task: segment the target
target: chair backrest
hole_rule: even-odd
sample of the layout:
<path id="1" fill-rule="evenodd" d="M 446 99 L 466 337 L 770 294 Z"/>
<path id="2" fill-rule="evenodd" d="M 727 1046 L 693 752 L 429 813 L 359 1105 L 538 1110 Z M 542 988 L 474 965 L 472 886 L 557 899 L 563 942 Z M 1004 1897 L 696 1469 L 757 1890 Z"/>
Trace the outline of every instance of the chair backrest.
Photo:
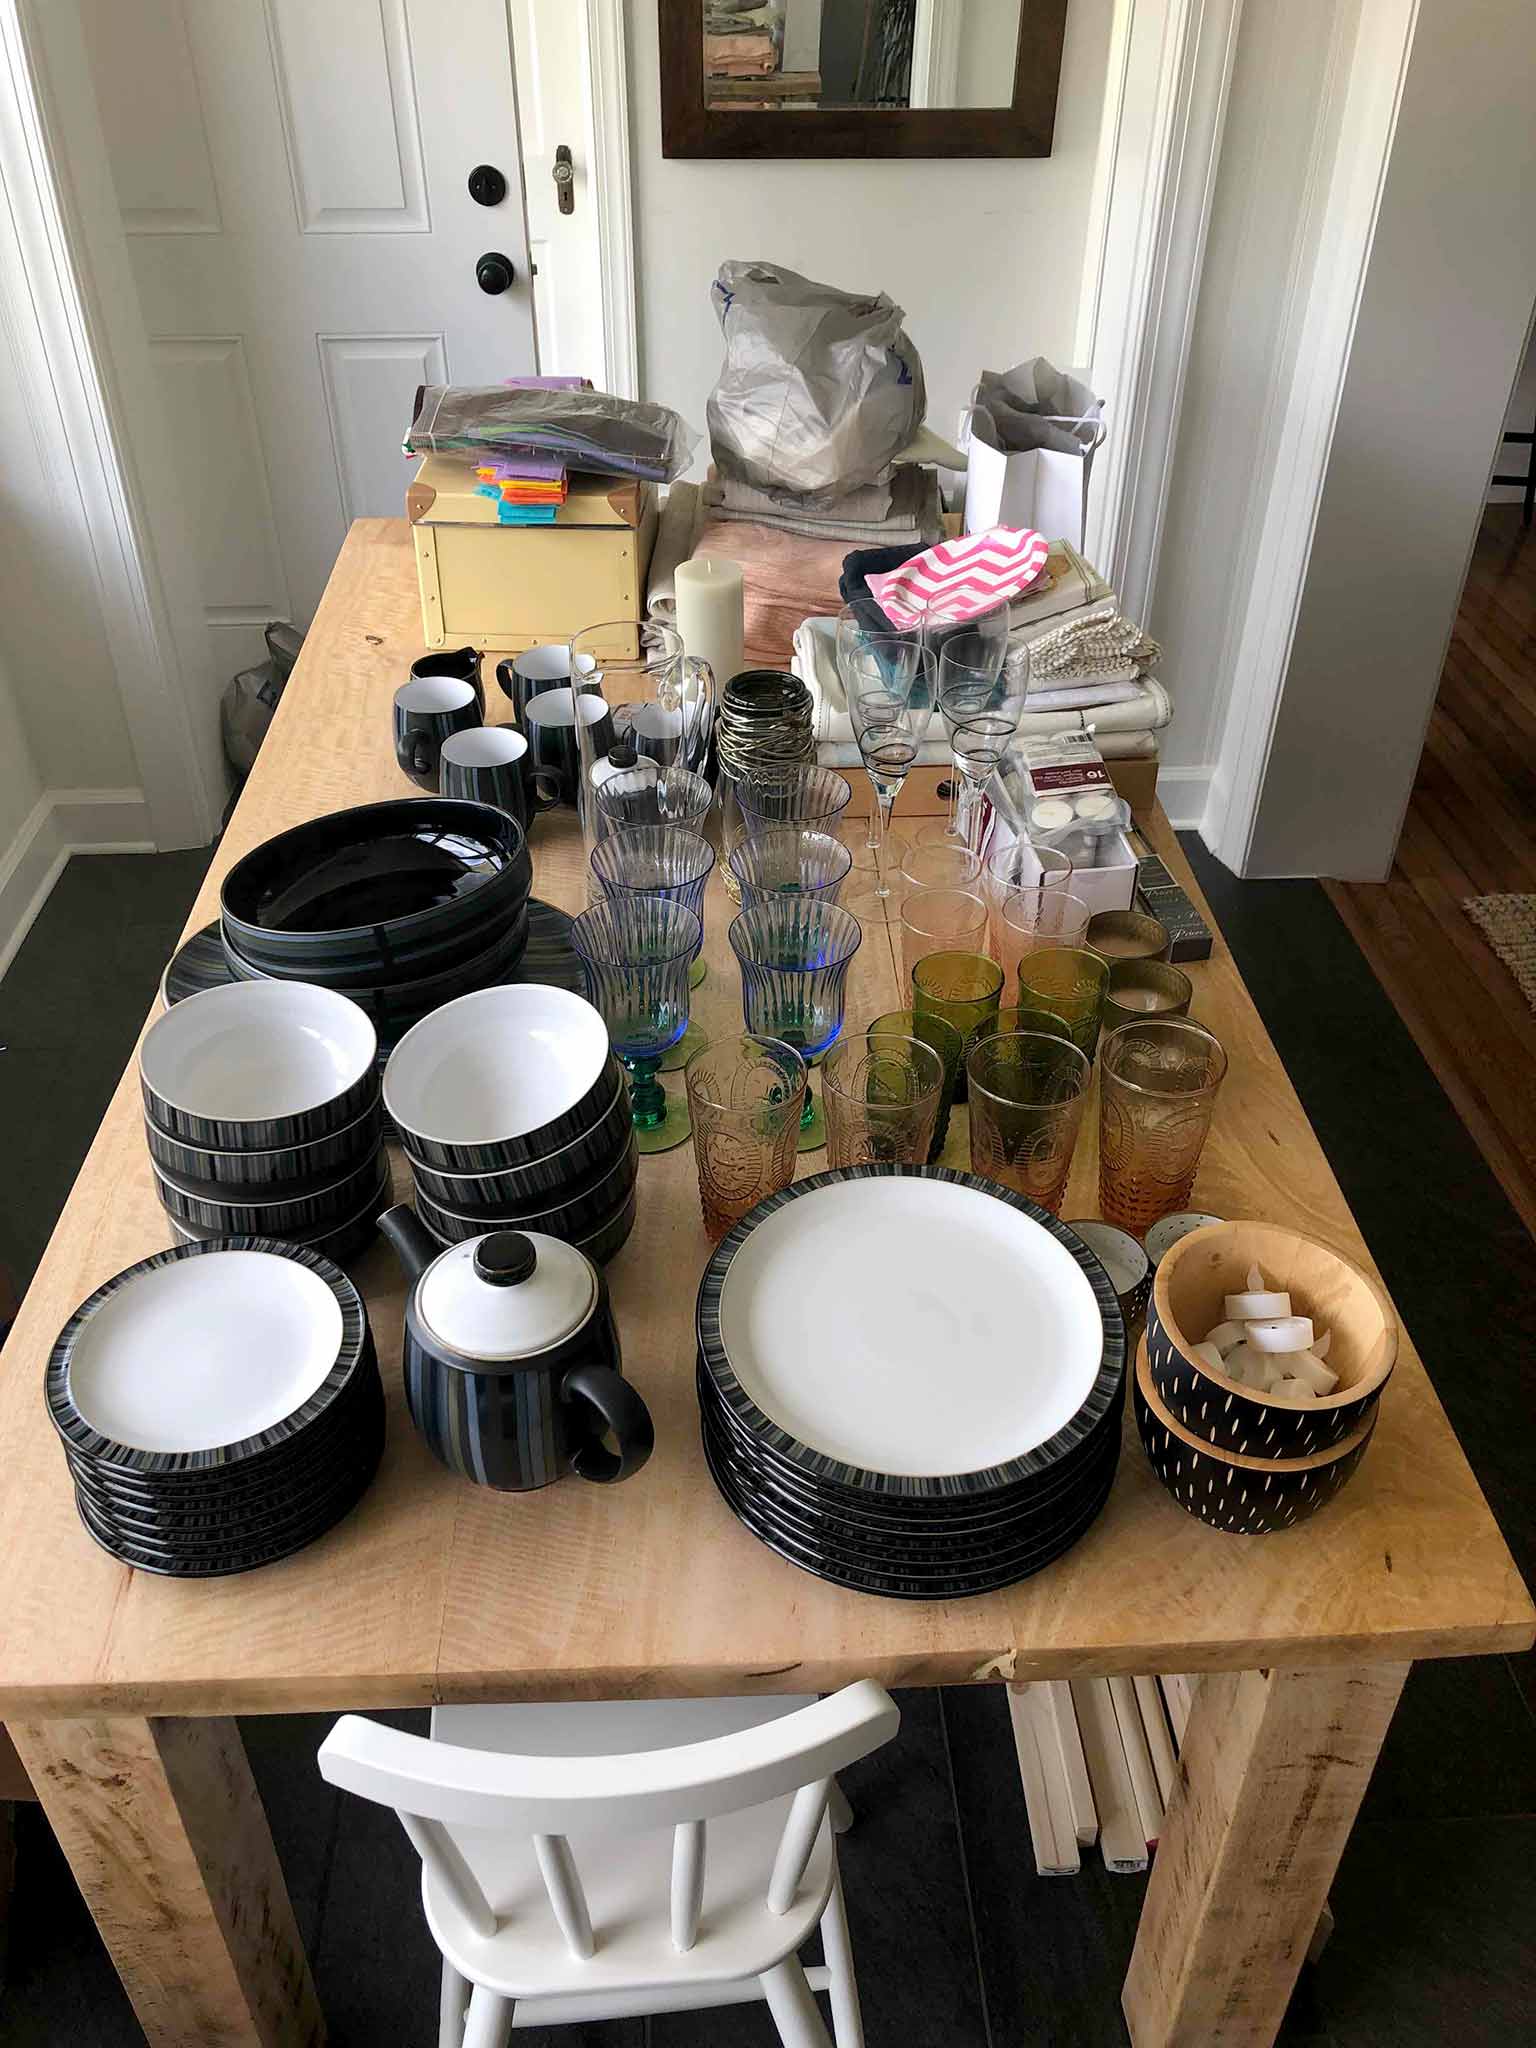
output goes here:
<path id="1" fill-rule="evenodd" d="M 433 1741 L 350 1715 L 339 1720 L 319 1750 L 320 1773 L 332 1785 L 394 1808 L 423 1861 L 478 1933 L 489 1937 L 499 1922 L 451 1832 L 456 1826 L 531 1836 L 551 1908 L 574 1957 L 595 1952 L 591 1917 L 568 1836 L 590 1827 L 630 1833 L 672 1826 L 671 1926 L 674 1945 L 687 1951 L 696 1941 L 704 1889 L 708 1821 L 793 1794 L 765 1894 L 770 1912 L 787 1913 L 812 1854 L 836 1772 L 876 1749 L 897 1733 L 899 1710 L 881 1686 L 862 1680 L 812 1705 L 757 1726 L 678 1747 L 607 1756 L 515 1756 Z"/>

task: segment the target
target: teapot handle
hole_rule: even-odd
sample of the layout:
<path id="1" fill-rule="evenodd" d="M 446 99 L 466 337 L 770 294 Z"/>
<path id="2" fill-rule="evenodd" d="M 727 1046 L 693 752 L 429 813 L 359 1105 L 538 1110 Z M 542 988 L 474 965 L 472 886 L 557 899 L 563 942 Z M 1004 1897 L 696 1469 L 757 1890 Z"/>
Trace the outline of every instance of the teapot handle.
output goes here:
<path id="1" fill-rule="evenodd" d="M 654 1430 L 650 1414 L 641 1396 L 622 1376 L 606 1365 L 583 1364 L 573 1367 L 564 1378 L 561 1391 L 567 1397 L 583 1400 L 595 1411 L 601 1425 L 611 1431 L 618 1445 L 617 1457 L 596 1441 L 578 1452 L 572 1463 L 581 1478 L 598 1483 L 615 1483 L 634 1474 L 647 1461 L 654 1447 Z"/>

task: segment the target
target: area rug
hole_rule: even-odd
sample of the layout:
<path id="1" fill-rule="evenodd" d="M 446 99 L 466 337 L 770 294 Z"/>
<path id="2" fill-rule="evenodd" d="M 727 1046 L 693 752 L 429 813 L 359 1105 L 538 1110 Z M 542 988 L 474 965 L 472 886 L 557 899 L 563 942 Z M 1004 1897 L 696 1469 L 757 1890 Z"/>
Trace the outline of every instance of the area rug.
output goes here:
<path id="1" fill-rule="evenodd" d="M 1529 1005 L 1536 1010 L 1536 894 L 1502 893 L 1464 899 L 1463 906 L 1515 978 Z"/>

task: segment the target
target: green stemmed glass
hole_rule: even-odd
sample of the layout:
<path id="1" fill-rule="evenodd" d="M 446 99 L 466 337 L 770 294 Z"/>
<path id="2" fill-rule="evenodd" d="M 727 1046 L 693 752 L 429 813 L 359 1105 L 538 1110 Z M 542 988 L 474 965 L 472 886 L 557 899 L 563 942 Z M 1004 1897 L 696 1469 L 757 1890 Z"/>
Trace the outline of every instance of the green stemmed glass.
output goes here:
<path id="1" fill-rule="evenodd" d="M 629 1076 L 633 1124 L 640 1152 L 666 1151 L 686 1140 L 691 1129 L 686 1097 L 669 1098 L 658 1076 L 663 1055 L 683 1037 L 689 1018 L 689 967 L 703 935 L 700 920 L 687 906 L 659 897 L 635 894 L 616 897 L 586 910 L 573 920 L 569 938 L 584 967 L 588 998 L 605 1019 L 612 1044 Z"/>

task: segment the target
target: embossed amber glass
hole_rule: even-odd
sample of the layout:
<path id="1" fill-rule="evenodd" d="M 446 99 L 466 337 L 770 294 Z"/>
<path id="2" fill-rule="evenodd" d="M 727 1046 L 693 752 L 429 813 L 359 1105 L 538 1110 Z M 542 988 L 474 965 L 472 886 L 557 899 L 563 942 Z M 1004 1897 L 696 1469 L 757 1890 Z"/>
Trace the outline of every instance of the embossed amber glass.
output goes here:
<path id="1" fill-rule="evenodd" d="M 1228 1061 L 1217 1037 L 1188 1018 L 1163 1018 L 1124 1024 L 1105 1036 L 1101 1060 L 1100 1157 L 1099 1209 L 1103 1218 L 1139 1236 L 1163 1216 L 1190 1209 L 1195 1180 Z"/>
<path id="2" fill-rule="evenodd" d="M 1059 1216 L 1093 1071 L 1088 1057 L 1067 1038 L 1035 1032 L 1020 1032 L 982 1037 L 967 1055 L 972 1171 L 1021 1193 Z"/>
<path id="3" fill-rule="evenodd" d="M 872 1031 L 841 1040 L 828 1056 L 823 1072 L 823 1096 L 827 1126 L 828 1164 L 834 1168 L 868 1165 L 926 1165 L 942 1097 L 945 1077 L 943 1060 L 932 1047 L 916 1038 Z"/>
<path id="4" fill-rule="evenodd" d="M 1109 965 L 1101 956 L 1081 948 L 1063 947 L 1026 954 L 1019 966 L 1018 990 L 1021 1007 L 1041 1007 L 1066 1021 L 1074 1041 L 1091 1061 L 1097 1044 Z"/>
<path id="5" fill-rule="evenodd" d="M 706 1044 L 689 1059 L 685 1074 L 704 1223 L 709 1236 L 717 1241 L 758 1202 L 788 1186 L 794 1172 L 807 1069 L 799 1054 L 784 1042 L 758 1034 L 743 1034 Z"/>

